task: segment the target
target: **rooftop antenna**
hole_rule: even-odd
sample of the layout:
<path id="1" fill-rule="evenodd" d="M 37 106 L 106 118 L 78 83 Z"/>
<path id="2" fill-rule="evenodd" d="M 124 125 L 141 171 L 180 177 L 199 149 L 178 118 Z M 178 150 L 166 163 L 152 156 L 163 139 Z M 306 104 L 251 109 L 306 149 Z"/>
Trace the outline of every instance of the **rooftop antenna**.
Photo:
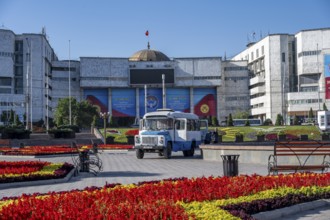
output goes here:
<path id="1" fill-rule="evenodd" d="M 226 50 L 224 53 L 224 60 L 226 61 L 227 60 L 226 55 Z"/>

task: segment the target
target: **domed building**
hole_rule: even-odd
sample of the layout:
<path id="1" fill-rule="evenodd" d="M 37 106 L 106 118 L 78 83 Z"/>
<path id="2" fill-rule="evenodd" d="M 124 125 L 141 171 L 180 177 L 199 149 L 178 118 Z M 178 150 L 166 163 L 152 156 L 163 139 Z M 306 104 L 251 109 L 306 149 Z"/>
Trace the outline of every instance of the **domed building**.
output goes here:
<path id="1" fill-rule="evenodd" d="M 191 112 L 196 114 L 203 118 L 209 118 L 214 117 L 221 118 L 225 118 L 227 113 L 225 110 L 225 98 L 227 92 L 233 95 L 237 95 L 235 87 L 225 89 L 222 82 L 223 68 L 232 67 L 230 72 L 237 72 L 234 67 L 241 67 L 238 75 L 244 78 L 248 79 L 248 71 L 245 67 L 246 61 L 225 62 L 219 57 L 170 58 L 161 51 L 150 49 L 149 43 L 147 49 L 140 50 L 134 53 L 128 58 L 109 58 L 81 57 L 80 87 L 83 92 L 83 98 L 87 99 L 105 111 L 110 112 L 113 118 L 120 121 L 126 118 L 131 118 L 137 120 L 143 116 L 146 112 L 154 111 L 160 108 L 169 108 L 176 111 Z M 241 89 L 238 96 L 248 96 L 248 84 L 246 82 L 238 82 Z M 242 109 L 248 109 L 249 103 L 247 99 L 242 99 L 237 106 Z M 164 89 L 165 95 L 163 95 L 163 78 L 164 80 Z"/>
<path id="2" fill-rule="evenodd" d="M 129 59 L 129 61 L 170 61 L 170 59 L 163 53 L 159 51 L 155 50 L 147 49 L 143 49 L 145 50 L 141 50 L 133 54 Z"/>

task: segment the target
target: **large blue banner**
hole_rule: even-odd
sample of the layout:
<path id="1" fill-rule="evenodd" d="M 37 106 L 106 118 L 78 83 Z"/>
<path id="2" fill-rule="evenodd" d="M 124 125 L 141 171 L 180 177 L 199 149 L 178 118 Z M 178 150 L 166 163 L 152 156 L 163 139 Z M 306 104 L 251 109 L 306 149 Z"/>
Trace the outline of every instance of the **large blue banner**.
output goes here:
<path id="1" fill-rule="evenodd" d="M 162 108 L 163 103 L 162 94 L 162 89 L 154 88 L 148 88 L 147 91 L 147 112 L 152 112 L 157 110 L 158 109 Z M 145 91 L 142 87 L 140 90 L 139 88 L 139 98 L 140 114 L 142 117 L 145 113 Z"/>
<path id="2" fill-rule="evenodd" d="M 136 116 L 136 90 L 134 89 L 112 89 L 112 115 L 116 117 L 125 117 L 129 116 L 134 117 Z"/>
<path id="3" fill-rule="evenodd" d="M 167 89 L 166 90 L 166 107 L 172 109 L 176 111 L 189 112 L 190 112 L 190 92 L 189 88 L 169 88 Z"/>
<path id="4" fill-rule="evenodd" d="M 108 89 L 84 89 L 83 94 L 85 99 L 89 101 L 92 105 L 96 106 L 100 112 L 108 112 Z"/>
<path id="5" fill-rule="evenodd" d="M 199 116 L 216 116 L 216 89 L 214 88 L 196 88 L 193 90 L 194 100 L 194 113 L 198 115 Z"/>

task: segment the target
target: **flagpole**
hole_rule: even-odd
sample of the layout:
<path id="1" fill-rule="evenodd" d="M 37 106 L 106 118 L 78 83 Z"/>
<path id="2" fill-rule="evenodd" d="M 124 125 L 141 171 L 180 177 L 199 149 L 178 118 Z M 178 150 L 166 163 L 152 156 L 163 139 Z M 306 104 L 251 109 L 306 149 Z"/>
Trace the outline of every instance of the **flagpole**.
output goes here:
<path id="1" fill-rule="evenodd" d="M 71 113 L 72 115 L 71 110 L 72 112 L 71 107 L 71 71 L 70 58 L 71 60 L 70 55 L 70 39 L 69 41 L 69 124 L 72 125 L 72 117 Z"/>

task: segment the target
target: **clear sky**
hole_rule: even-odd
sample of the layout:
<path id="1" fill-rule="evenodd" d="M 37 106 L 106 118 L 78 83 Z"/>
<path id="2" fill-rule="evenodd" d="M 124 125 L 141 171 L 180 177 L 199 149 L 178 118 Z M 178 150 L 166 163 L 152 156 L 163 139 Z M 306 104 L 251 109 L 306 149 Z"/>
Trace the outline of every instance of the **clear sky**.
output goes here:
<path id="1" fill-rule="evenodd" d="M 253 40 L 253 32 L 256 40 L 269 34 L 280 33 L 294 34 L 304 29 L 325 28 L 330 28 L 330 0 L 324 0 L 174 0 L 138 0 L 49 0 L 0 0 L 0 27 L 9 29 L 17 34 L 28 33 L 41 33 L 42 27 L 45 27 L 51 45 L 60 59 L 69 59 L 69 39 L 71 59 L 78 59 L 83 56 L 100 57 L 129 57 L 138 50 L 146 49 L 149 39 L 152 48 L 161 51 L 170 57 L 203 57 L 222 56 L 226 53 L 227 57 L 231 57 L 244 49 L 249 40 Z M 149 37 L 145 36 L 145 31 L 149 29 Z"/>

